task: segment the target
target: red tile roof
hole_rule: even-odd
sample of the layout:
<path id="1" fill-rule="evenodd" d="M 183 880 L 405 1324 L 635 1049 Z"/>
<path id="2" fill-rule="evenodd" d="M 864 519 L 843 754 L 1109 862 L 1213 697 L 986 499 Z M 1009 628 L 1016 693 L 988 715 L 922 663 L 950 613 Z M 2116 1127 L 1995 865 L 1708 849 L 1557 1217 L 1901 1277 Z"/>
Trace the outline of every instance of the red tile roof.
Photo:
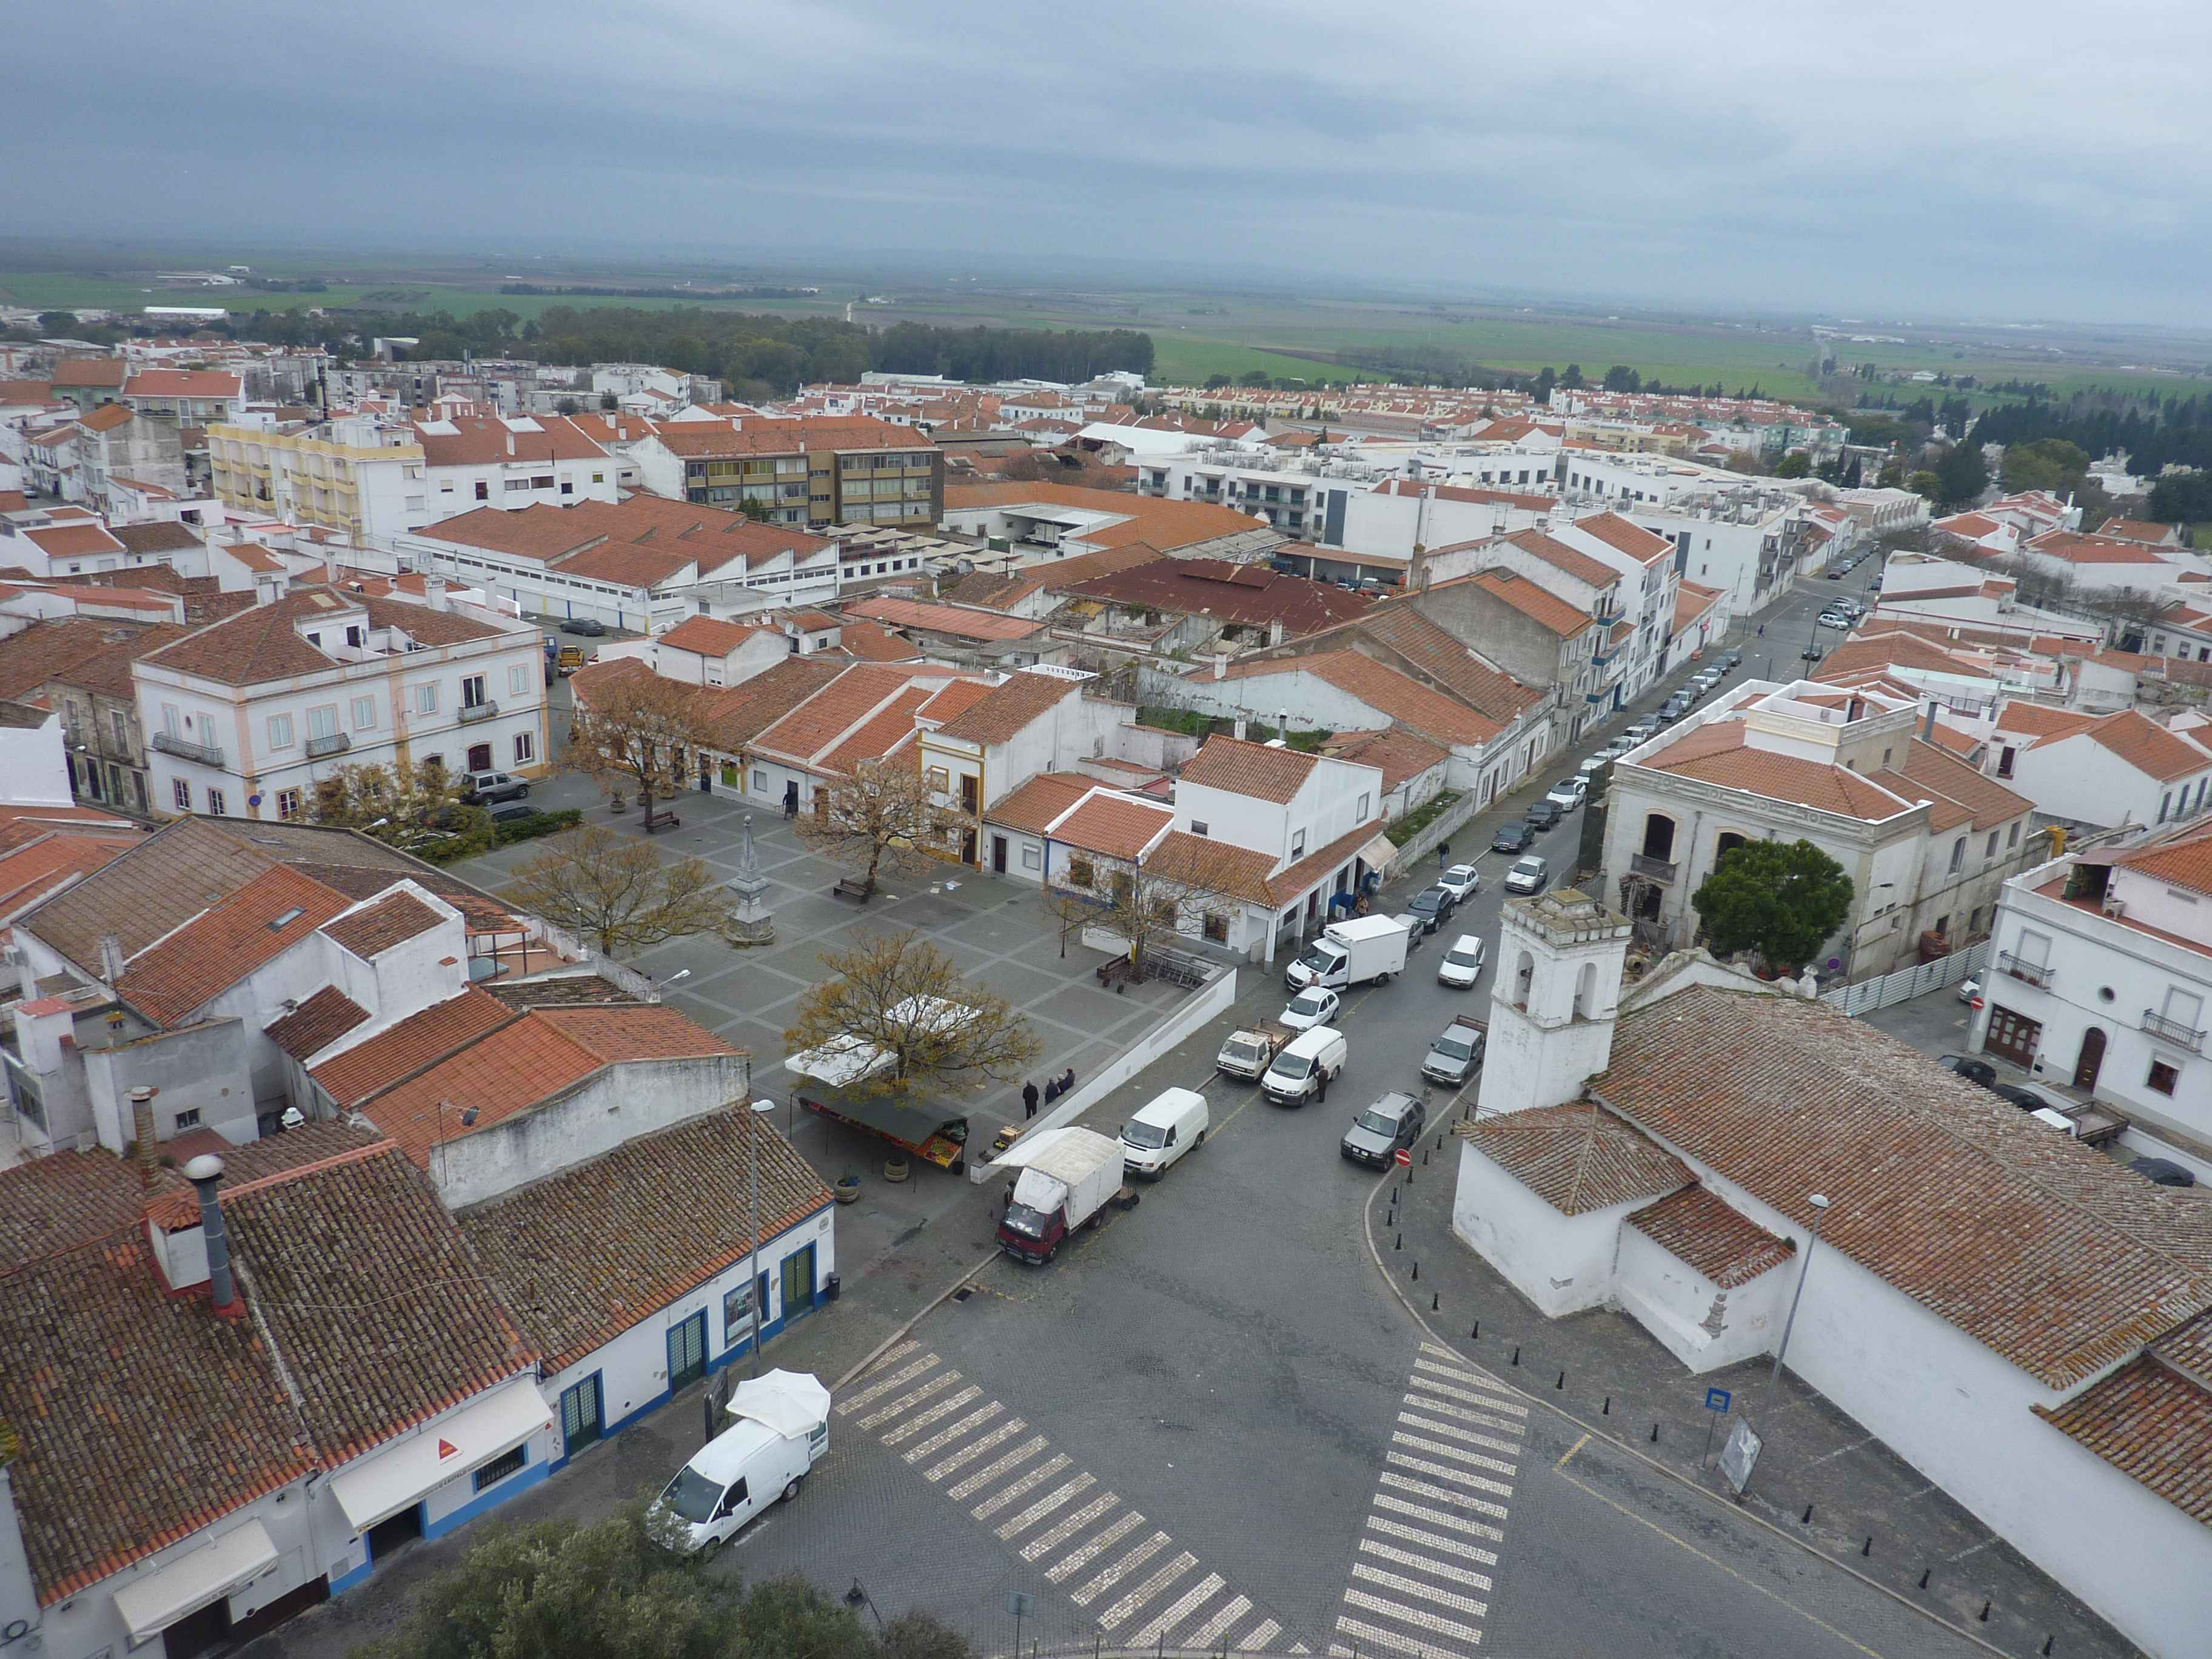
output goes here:
<path id="1" fill-rule="evenodd" d="M 2164 837 L 2118 855 L 2113 862 L 2159 881 L 2201 893 L 2212 893 L 2212 826 L 2202 823 L 2179 831 L 2168 831 Z"/>
<path id="2" fill-rule="evenodd" d="M 123 389 L 126 398 L 137 397 L 240 399 L 244 396 L 242 378 L 236 374 L 210 370 L 140 368 L 131 374 Z"/>
<path id="3" fill-rule="evenodd" d="M 437 927 L 441 920 L 439 913 L 410 893 L 397 891 L 323 925 L 322 933 L 355 955 L 367 960 Z"/>
<path id="4" fill-rule="evenodd" d="M 130 958 L 116 990 L 122 1000 L 161 1025 L 174 1025 L 258 969 L 301 942 L 348 906 L 346 898 L 291 867 L 282 864 L 266 870 L 153 946 Z"/>
<path id="5" fill-rule="evenodd" d="M 1051 828 L 1051 839 L 1109 858 L 1133 863 L 1165 830 L 1175 817 L 1172 808 L 1152 803 L 1141 802 L 1103 791 L 1092 793 Z"/>
<path id="6" fill-rule="evenodd" d="M 718 659 L 726 657 L 761 630 L 757 626 L 702 616 L 689 617 L 658 637 L 657 643 L 672 649 Z"/>
<path id="7" fill-rule="evenodd" d="M 1291 802 L 1319 763 L 1316 757 L 1294 750 L 1215 734 L 1207 738 L 1196 755 L 1185 763 L 1180 775 L 1182 781 L 1280 804 Z"/>
<path id="8" fill-rule="evenodd" d="M 1621 1203 L 1674 1193 L 1693 1181 L 1692 1171 L 1679 1159 L 1626 1121 L 1591 1103 L 1583 1101 L 1502 1114 L 1456 1126 L 1455 1132 L 1563 1215 L 1579 1216 Z"/>
<path id="9" fill-rule="evenodd" d="M 510 461 L 544 461 L 605 459 L 607 453 L 577 425 L 559 416 L 527 417 L 540 429 L 517 431 L 506 419 L 495 416 L 460 415 L 440 422 L 416 422 L 413 431 L 429 466 L 498 465 Z M 451 426 L 452 431 L 432 429 Z"/>
<path id="10" fill-rule="evenodd" d="M 1218 622 L 1253 628 L 1279 624 L 1287 635 L 1303 635 L 1358 617 L 1368 611 L 1372 601 L 1334 586 L 1278 572 L 1264 565 L 1240 564 L 1216 559 L 1164 557 L 1079 584 L 1068 591 L 1073 597 L 1103 599 L 1117 605 L 1139 605 L 1171 614 L 1202 615 Z"/>
<path id="11" fill-rule="evenodd" d="M 1671 557 L 1676 550 L 1673 542 L 1611 511 L 1573 520 L 1573 528 L 1591 536 L 1648 567 L 1661 559 Z"/>
<path id="12" fill-rule="evenodd" d="M 1448 587 L 1463 583 L 1476 586 L 1504 602 L 1558 637 L 1570 639 L 1595 625 L 1593 617 L 1510 569 L 1495 568 L 1436 586 Z"/>
<path id="13" fill-rule="evenodd" d="M 1841 766 L 1753 747 L 1747 743 L 1742 721 L 1718 719 L 1693 728 L 1633 764 L 1831 813 L 1875 822 L 1905 812 L 1911 805 L 1872 780 Z"/>
<path id="14" fill-rule="evenodd" d="M 902 599 L 886 594 L 875 594 L 845 607 L 848 614 L 904 629 L 964 639 L 1000 642 L 1026 638 L 1042 630 L 1045 623 L 984 610 Z"/>
<path id="15" fill-rule="evenodd" d="M 1012 675 L 938 727 L 942 735 L 987 745 L 1007 742 L 1030 724 L 1079 691 L 1079 683 L 1052 675 L 1024 672 Z"/>
<path id="16" fill-rule="evenodd" d="M 2148 1353 L 2057 1407 L 2033 1406 L 2035 1413 L 2089 1451 L 2139 1482 L 2197 1521 L 2212 1526 L 2212 1391 Z"/>
<path id="17" fill-rule="evenodd" d="M 1790 1259 L 1795 1253 L 1794 1243 L 1764 1230 L 1703 1186 L 1692 1186 L 1628 1215 L 1627 1222 L 1717 1288 L 1730 1289 L 1742 1285 Z"/>
<path id="18" fill-rule="evenodd" d="M 2187 739 L 2163 727 L 2131 708 L 2106 717 L 2085 730 L 2087 737 L 2140 771 L 2161 782 L 2169 782 L 2212 769 L 2212 756 Z"/>
<path id="19" fill-rule="evenodd" d="M 1581 582 L 1601 590 L 1616 586 L 1624 580 L 1623 574 L 1615 568 L 1555 539 L 1546 532 L 1531 527 L 1508 535 L 1504 540 Z"/>
<path id="20" fill-rule="evenodd" d="M 264 1033 L 279 1049 L 303 1065 L 341 1036 L 373 1018 L 368 1011 L 352 1000 L 335 986 L 326 986 L 304 1000 L 290 1013 L 264 1027 Z"/>
<path id="21" fill-rule="evenodd" d="M 1030 834 L 1042 835 L 1053 820 L 1066 811 L 1097 784 L 1097 780 L 1077 774 L 1042 773 L 1024 782 L 988 810 L 985 820 L 994 825 Z"/>
<path id="22" fill-rule="evenodd" d="M 1333 758 L 1378 768 L 1382 775 L 1382 788 L 1386 794 L 1395 790 L 1407 781 L 1449 759 L 1449 750 L 1407 729 L 1396 726 L 1383 731 L 1338 732 L 1325 743 L 1323 752 Z"/>
<path id="23" fill-rule="evenodd" d="M 310 1076 L 343 1109 L 352 1107 L 410 1073 L 465 1046 L 492 1029 L 518 1017 L 514 1010 L 472 986 L 456 996 L 423 1009 L 315 1067 Z"/>

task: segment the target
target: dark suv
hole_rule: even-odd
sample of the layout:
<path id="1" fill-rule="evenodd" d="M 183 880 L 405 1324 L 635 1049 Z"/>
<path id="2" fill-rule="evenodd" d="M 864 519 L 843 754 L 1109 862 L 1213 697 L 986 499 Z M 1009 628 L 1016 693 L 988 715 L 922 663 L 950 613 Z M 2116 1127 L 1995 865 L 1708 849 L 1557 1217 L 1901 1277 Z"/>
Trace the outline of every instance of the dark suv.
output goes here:
<path id="1" fill-rule="evenodd" d="M 1547 799 L 1539 799 L 1529 805 L 1525 815 L 1527 822 L 1539 830 L 1548 830 L 1556 825 L 1564 815 L 1564 809 L 1557 803 Z"/>
<path id="2" fill-rule="evenodd" d="M 1410 1095 L 1395 1091 L 1384 1094 L 1357 1116 L 1340 1142 L 1340 1156 L 1378 1169 L 1389 1167 L 1398 1149 L 1409 1147 L 1420 1133 L 1425 1118 L 1425 1108 Z"/>
<path id="3" fill-rule="evenodd" d="M 1456 908 L 1456 902 L 1447 890 L 1436 884 L 1414 896 L 1407 904 L 1407 912 L 1422 917 L 1425 933 L 1434 933 L 1443 921 L 1448 920 Z"/>
<path id="4" fill-rule="evenodd" d="M 1514 822 L 1500 826 L 1491 842 L 1492 851 L 1506 854 L 1518 854 L 1528 848 L 1535 838 L 1535 830 L 1526 822 Z"/>

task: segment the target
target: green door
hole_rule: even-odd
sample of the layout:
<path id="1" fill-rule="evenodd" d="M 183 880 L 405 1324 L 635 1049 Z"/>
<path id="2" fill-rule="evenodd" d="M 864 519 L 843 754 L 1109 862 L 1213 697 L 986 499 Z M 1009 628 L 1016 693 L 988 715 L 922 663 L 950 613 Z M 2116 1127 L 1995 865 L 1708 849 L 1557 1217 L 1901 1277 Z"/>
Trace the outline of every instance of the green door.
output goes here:
<path id="1" fill-rule="evenodd" d="M 675 1392 L 703 1376 L 706 1366 L 706 1325 L 704 1311 L 695 1314 L 668 1330 L 669 1391 Z"/>
<path id="2" fill-rule="evenodd" d="M 809 1243 L 784 1259 L 781 1267 L 781 1304 L 784 1321 L 786 1324 L 811 1310 L 815 1288 L 815 1245 Z"/>

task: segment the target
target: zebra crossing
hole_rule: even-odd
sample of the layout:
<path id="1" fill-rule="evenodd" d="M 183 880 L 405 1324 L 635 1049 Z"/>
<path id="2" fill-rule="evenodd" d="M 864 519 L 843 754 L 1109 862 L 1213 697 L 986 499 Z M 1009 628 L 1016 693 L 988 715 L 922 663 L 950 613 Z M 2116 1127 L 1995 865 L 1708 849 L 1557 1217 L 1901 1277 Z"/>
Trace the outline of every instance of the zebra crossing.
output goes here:
<path id="1" fill-rule="evenodd" d="M 974 1520 L 985 1524 L 1095 1619 L 1102 1632 L 1125 1646 L 1308 1654 L 1303 1642 L 1275 1649 L 1285 1626 L 1216 1572 L 1202 1571 L 1200 1559 L 1052 1447 L 1047 1437 L 915 1340 L 890 1349 L 833 1409 L 877 1438 Z"/>
<path id="2" fill-rule="evenodd" d="M 1445 1348 L 1423 1343 L 1400 1404 L 1390 1444 L 1357 1549 L 1328 1653 L 1332 1659 L 1468 1659 L 1480 1650 L 1498 1555 L 1528 1412 L 1510 1392 Z"/>

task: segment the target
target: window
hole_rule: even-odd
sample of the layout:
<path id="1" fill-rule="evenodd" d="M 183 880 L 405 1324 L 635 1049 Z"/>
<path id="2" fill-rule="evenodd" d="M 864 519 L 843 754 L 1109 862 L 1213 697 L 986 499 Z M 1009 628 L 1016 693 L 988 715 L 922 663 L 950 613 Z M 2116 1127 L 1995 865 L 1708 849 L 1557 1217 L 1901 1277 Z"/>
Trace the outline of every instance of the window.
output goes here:
<path id="1" fill-rule="evenodd" d="M 119 747 L 127 748 L 129 742 L 127 716 L 122 710 L 111 711 L 111 724 L 115 743 Z"/>
<path id="2" fill-rule="evenodd" d="M 2006 845 L 2008 849 L 2017 846 L 2021 832 L 2021 824 L 2015 821 L 2010 827 Z"/>
<path id="3" fill-rule="evenodd" d="M 2162 797 L 2157 821 L 2161 823 L 2166 821 L 2170 812 L 2172 797 L 2169 790 Z"/>
<path id="4" fill-rule="evenodd" d="M 191 787 L 186 780 L 180 778 L 173 781 L 173 799 L 177 810 L 188 812 L 191 809 Z"/>
<path id="5" fill-rule="evenodd" d="M 552 475 L 537 475 L 529 479 L 529 487 L 535 489 L 549 489 L 554 487 L 556 478 Z"/>
<path id="6" fill-rule="evenodd" d="M 752 774 L 752 788 L 757 791 L 765 790 L 769 785 L 764 769 L 755 768 Z"/>
<path id="7" fill-rule="evenodd" d="M 439 687 L 434 682 L 420 684 L 415 689 L 415 704 L 416 712 L 421 714 L 432 714 L 437 712 L 439 705 Z"/>
<path id="8" fill-rule="evenodd" d="M 1067 879 L 1072 885 L 1087 890 L 1093 885 L 1095 876 L 1094 869 L 1090 860 L 1081 858 L 1070 858 L 1067 866 Z"/>
<path id="9" fill-rule="evenodd" d="M 1032 844 L 1024 846 L 1021 851 L 1022 867 L 1027 870 L 1038 870 L 1041 866 L 1042 860 L 1041 848 Z"/>
<path id="10" fill-rule="evenodd" d="M 213 816 L 227 816 L 227 805 L 224 791 L 210 787 L 208 791 L 208 812 Z"/>
<path id="11" fill-rule="evenodd" d="M 1196 836 L 1204 837 L 1209 836 L 1209 824 L 1207 821 L 1200 821 L 1193 819 L 1190 823 L 1189 833 Z"/>
<path id="12" fill-rule="evenodd" d="M 503 483 L 503 490 L 507 493 L 527 492 L 532 487 L 532 482 L 527 477 L 506 479 Z"/>
<path id="13" fill-rule="evenodd" d="M 351 714 L 354 728 L 358 731 L 374 729 L 376 724 L 375 700 L 370 696 L 359 696 L 353 699 Z"/>
<path id="14" fill-rule="evenodd" d="M 574 492 L 574 487 L 573 483 L 564 480 L 560 486 L 560 493 L 563 495 L 572 495 Z"/>
<path id="15" fill-rule="evenodd" d="M 927 777 L 928 786 L 933 792 L 949 793 L 950 780 L 948 769 L 941 767 L 933 767 L 929 769 Z"/>
<path id="16" fill-rule="evenodd" d="M 534 763 L 534 733 L 522 732 L 515 734 L 514 744 L 514 761 L 517 765 Z"/>
<path id="17" fill-rule="evenodd" d="M 527 1444 L 516 1448 L 477 1469 L 472 1475 L 473 1491 L 481 1493 L 522 1470 L 527 1461 Z"/>
<path id="18" fill-rule="evenodd" d="M 280 820 L 291 818 L 299 813 L 301 804 L 301 791 L 295 787 L 278 791 L 276 799 L 277 815 Z"/>
<path id="19" fill-rule="evenodd" d="M 604 471 L 596 471 L 592 474 L 591 481 L 595 485 L 604 484 L 605 476 Z"/>
<path id="20" fill-rule="evenodd" d="M 527 695 L 529 671 L 526 666 L 518 664 L 509 666 L 508 678 L 510 696 L 519 697 Z"/>
<path id="21" fill-rule="evenodd" d="M 487 702 L 484 675 L 477 674 L 465 677 L 461 682 L 461 702 L 464 709 L 484 707 Z"/>
<path id="22" fill-rule="evenodd" d="M 479 501 L 489 501 L 489 489 L 488 482 L 480 480 L 474 483 L 474 498 Z"/>
<path id="23" fill-rule="evenodd" d="M 1948 866 L 1949 872 L 1955 873 L 1962 870 L 1966 845 L 1966 838 L 1961 836 L 1954 842 L 1951 850 Z"/>
<path id="24" fill-rule="evenodd" d="M 292 718 L 289 714 L 270 715 L 266 721 L 269 745 L 273 749 L 289 748 L 294 744 L 294 726 Z"/>
<path id="25" fill-rule="evenodd" d="M 750 1334 L 753 1324 L 753 1287 L 748 1284 L 741 1284 L 726 1291 L 724 1300 L 725 1347 L 730 1347 Z"/>
<path id="26" fill-rule="evenodd" d="M 2150 1064 L 2145 1085 L 2151 1090 L 2171 1097 L 2176 1093 L 2179 1079 L 2179 1066 L 2166 1061 L 2154 1059 Z"/>
<path id="27" fill-rule="evenodd" d="M 1290 855 L 1293 860 L 1303 856 L 1306 849 L 1307 832 L 1303 827 L 1292 832 L 1290 851 Z"/>
<path id="28" fill-rule="evenodd" d="M 1985 859 L 1994 859 L 1998 853 L 2000 838 L 1999 831 L 1993 830 L 1988 835 L 1985 849 Z"/>
<path id="29" fill-rule="evenodd" d="M 1202 935 L 1207 941 L 1225 945 L 1228 941 L 1228 917 L 1222 913 L 1208 911 L 1203 917 Z"/>
<path id="30" fill-rule="evenodd" d="M 1370 812 L 1370 794 L 1364 792 L 1358 798 L 1355 820 L 1356 823 L 1364 823 Z"/>
<path id="31" fill-rule="evenodd" d="M 202 1115 L 200 1109 L 194 1108 L 178 1111 L 173 1121 L 173 1130 L 183 1131 L 200 1127 Z"/>

